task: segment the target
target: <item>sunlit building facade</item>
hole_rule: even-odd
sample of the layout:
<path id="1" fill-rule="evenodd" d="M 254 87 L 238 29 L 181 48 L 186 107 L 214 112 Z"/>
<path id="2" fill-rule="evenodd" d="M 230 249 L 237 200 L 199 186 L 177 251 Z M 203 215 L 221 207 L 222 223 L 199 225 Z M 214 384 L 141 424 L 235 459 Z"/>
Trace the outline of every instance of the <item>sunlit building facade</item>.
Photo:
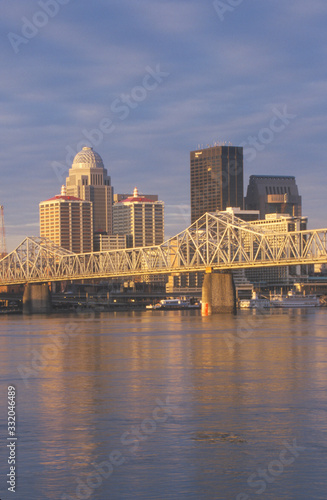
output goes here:
<path id="1" fill-rule="evenodd" d="M 94 251 L 96 252 L 100 251 L 101 252 L 114 250 L 118 250 L 126 248 L 126 235 L 112 234 L 114 235 L 100 234 L 94 234 Z"/>
<path id="2" fill-rule="evenodd" d="M 133 193 L 129 193 L 125 194 L 121 193 L 114 193 L 113 198 L 113 202 L 116 203 L 120 201 L 122 201 L 128 198 L 133 197 Z M 158 195 L 154 194 L 143 194 L 144 197 L 152 201 L 158 201 Z"/>
<path id="3" fill-rule="evenodd" d="M 85 253 L 93 251 L 93 216 L 92 203 L 75 197 L 66 195 L 64 185 L 61 194 L 42 202 L 39 204 L 40 226 L 40 236 L 48 238 L 58 245 L 75 253 Z"/>
<path id="4" fill-rule="evenodd" d="M 263 285 L 275 285 L 290 284 L 302 277 L 308 276 L 313 270 L 313 266 L 309 265 L 295 265 L 291 266 L 276 266 L 250 269 L 245 269 L 245 275 L 247 279 L 253 283 L 259 283 Z M 250 223 L 254 229 L 258 228 L 260 232 L 261 230 L 269 234 L 275 244 L 281 245 L 284 240 L 284 235 L 289 232 L 306 230 L 308 218 L 303 216 L 296 217 L 285 214 L 276 214 L 267 214 L 263 220 L 257 220 Z"/>
<path id="5" fill-rule="evenodd" d="M 111 179 L 104 167 L 103 161 L 99 154 L 94 151 L 92 147 L 85 147 L 75 156 L 72 167 L 69 171 L 69 176 L 66 180 L 66 190 L 68 196 L 74 196 L 93 203 L 93 229 L 94 233 L 103 233 L 112 234 L 112 218 L 113 188 L 111 185 Z"/>
<path id="6" fill-rule="evenodd" d="M 130 247 L 141 247 L 158 245 L 162 243 L 164 239 L 164 203 L 160 201 L 154 201 L 144 196 L 139 195 L 137 188 L 135 187 L 133 195 L 116 203 L 113 208 L 113 230 L 115 234 L 126 235 L 127 239 L 127 245 Z"/>

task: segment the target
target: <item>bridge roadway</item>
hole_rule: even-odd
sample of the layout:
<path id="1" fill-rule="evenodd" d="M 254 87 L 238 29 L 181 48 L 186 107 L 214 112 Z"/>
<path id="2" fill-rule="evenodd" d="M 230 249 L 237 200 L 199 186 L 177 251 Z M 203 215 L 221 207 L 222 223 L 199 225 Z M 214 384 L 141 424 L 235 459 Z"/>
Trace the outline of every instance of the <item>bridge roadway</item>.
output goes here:
<path id="1" fill-rule="evenodd" d="M 248 268 L 323 263 L 327 263 L 327 229 L 319 229 L 289 232 L 268 232 L 262 227 L 254 226 L 230 214 L 220 212 L 218 213 L 207 213 L 185 230 L 158 246 L 81 254 L 75 254 L 56 245 L 46 238 L 28 237 L 12 252 L 0 260 L 0 285 L 7 285 L 24 283 L 37 283 L 68 280 L 93 279 L 129 276 L 162 274 L 209 270 L 226 270 Z"/>

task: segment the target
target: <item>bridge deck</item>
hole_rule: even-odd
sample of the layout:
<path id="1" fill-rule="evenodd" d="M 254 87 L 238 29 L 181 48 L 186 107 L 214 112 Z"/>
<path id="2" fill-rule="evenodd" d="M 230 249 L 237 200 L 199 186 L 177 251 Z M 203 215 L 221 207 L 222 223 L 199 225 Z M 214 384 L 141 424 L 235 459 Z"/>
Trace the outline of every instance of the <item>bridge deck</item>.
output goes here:
<path id="1" fill-rule="evenodd" d="M 75 254 L 56 245 L 46 238 L 28 237 L 12 252 L 0 261 L 0 285 L 16 284 L 30 282 L 40 282 L 162 274 L 177 272 L 203 271 L 207 268 L 220 270 L 325 263 L 327 262 L 327 229 L 320 229 L 290 232 L 269 233 L 260 228 L 226 213 L 211 214 L 207 213 L 185 230 L 162 244 L 154 247 L 136 248 L 86 254 Z"/>

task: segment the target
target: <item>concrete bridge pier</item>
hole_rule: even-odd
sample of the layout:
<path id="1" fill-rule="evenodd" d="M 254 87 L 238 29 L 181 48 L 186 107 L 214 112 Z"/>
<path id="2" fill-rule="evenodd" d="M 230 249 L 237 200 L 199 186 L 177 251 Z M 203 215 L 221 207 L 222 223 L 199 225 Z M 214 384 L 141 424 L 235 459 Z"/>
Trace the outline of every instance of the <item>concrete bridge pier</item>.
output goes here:
<path id="1" fill-rule="evenodd" d="M 217 273 L 207 269 L 202 286 L 202 315 L 209 315 L 219 313 L 229 313 L 236 314 L 236 293 L 232 272 Z"/>
<path id="2" fill-rule="evenodd" d="M 47 313 L 51 312 L 51 297 L 48 285 L 47 283 L 27 283 L 25 287 L 23 298 L 23 314 L 32 314 Z"/>

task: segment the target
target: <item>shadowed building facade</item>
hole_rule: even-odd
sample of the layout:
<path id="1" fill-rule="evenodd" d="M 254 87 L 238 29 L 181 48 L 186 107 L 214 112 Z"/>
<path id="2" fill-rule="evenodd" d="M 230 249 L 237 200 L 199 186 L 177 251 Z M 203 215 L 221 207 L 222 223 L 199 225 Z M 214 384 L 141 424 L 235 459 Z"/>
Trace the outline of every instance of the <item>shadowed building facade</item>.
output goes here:
<path id="1" fill-rule="evenodd" d="M 191 224 L 207 212 L 213 212 L 225 210 L 228 206 L 243 208 L 243 148 L 231 146 L 214 146 L 199 150 L 190 152 L 191 198 Z"/>
<path id="2" fill-rule="evenodd" d="M 302 213 L 302 204 L 297 185 L 294 176 L 251 175 L 250 177 L 245 200 L 245 206 L 247 210 L 260 210 L 260 219 L 265 219 L 265 215 L 276 213 L 297 217 L 301 217 Z"/>

